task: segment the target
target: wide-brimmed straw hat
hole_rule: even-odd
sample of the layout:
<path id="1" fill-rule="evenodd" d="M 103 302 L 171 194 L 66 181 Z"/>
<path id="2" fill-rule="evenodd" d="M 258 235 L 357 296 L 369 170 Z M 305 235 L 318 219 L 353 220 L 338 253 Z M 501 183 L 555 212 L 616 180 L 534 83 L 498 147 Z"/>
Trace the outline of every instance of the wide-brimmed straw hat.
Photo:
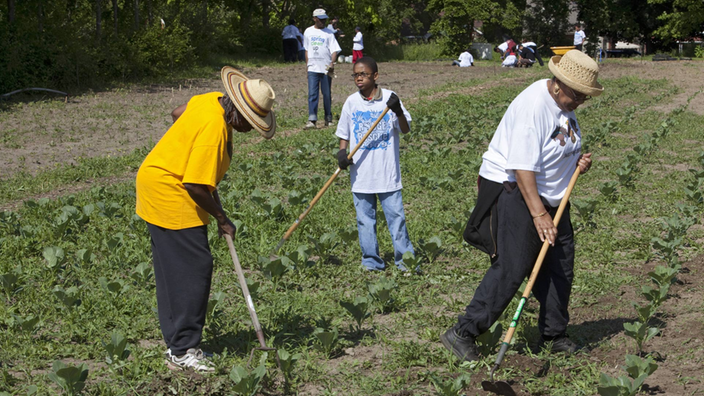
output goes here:
<path id="1" fill-rule="evenodd" d="M 238 110 L 252 126 L 256 130 L 264 137 L 268 139 L 274 135 L 276 127 L 276 121 L 274 112 L 272 108 L 275 98 L 275 94 L 269 83 L 260 79 L 249 79 L 234 68 L 229 66 L 224 66 L 221 71 L 221 77 L 228 95 Z"/>
<path id="2" fill-rule="evenodd" d="M 597 80 L 599 67 L 595 61 L 587 55 L 578 50 L 570 50 L 563 56 L 553 56 L 550 60 L 549 65 L 549 69 L 555 77 L 575 91 L 590 96 L 598 96 L 605 90 Z"/>

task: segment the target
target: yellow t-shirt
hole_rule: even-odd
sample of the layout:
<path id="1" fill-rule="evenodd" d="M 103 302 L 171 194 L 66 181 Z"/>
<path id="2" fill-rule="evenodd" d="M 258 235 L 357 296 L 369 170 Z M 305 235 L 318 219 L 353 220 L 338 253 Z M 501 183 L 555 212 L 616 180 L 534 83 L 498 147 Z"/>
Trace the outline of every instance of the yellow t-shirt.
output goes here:
<path id="1" fill-rule="evenodd" d="M 208 185 L 211 192 L 222 179 L 230 164 L 230 157 L 227 152 L 228 140 L 231 129 L 225 122 L 223 109 L 218 100 L 223 94 L 218 91 L 192 97 L 184 112 L 160 140 L 141 165 L 136 178 L 136 213 L 147 222 L 164 228 L 177 230 L 209 224 L 209 214 L 192 200 L 185 188 L 184 183 Z"/>

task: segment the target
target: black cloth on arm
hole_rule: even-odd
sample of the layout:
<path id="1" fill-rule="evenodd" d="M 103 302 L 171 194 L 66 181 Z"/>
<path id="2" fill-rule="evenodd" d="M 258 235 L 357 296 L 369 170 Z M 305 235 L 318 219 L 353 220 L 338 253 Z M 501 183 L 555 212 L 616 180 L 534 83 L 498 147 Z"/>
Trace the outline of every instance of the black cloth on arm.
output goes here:
<path id="1" fill-rule="evenodd" d="M 488 254 L 493 257 L 497 252 L 497 219 L 495 206 L 499 196 L 503 190 L 503 185 L 483 178 L 479 177 L 478 183 L 479 187 L 477 202 L 469 218 L 465 229 L 463 235 L 464 240 L 469 244 Z"/>

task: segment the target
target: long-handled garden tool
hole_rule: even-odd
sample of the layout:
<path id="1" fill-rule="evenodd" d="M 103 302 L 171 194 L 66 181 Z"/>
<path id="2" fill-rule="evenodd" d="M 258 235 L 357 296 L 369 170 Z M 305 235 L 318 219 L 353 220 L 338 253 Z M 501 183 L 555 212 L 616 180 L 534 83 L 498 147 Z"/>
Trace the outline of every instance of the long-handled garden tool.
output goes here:
<path id="1" fill-rule="evenodd" d="M 280 369 L 281 367 L 280 360 L 276 348 L 267 347 L 262 328 L 261 328 L 246 281 L 245 277 L 236 252 L 232 238 L 229 234 L 225 234 L 226 239 L 239 281 L 246 303 L 260 346 L 251 350 L 248 365 L 249 365 L 256 350 L 267 351 L 274 351 L 276 356 L 277 363 Z"/>
<path id="2" fill-rule="evenodd" d="M 308 214 L 340 173 L 341 169 L 338 167 L 337 169 L 315 196 L 311 201 L 307 207 L 295 221 L 286 232 L 273 251 L 272 255 L 277 254 L 283 245 L 297 228 L 300 223 Z M 370 128 L 361 139 L 355 147 L 351 150 L 347 156 L 348 160 L 352 159 L 354 155 L 378 124 L 388 112 L 390 108 L 386 107 L 379 117 L 375 121 Z"/>
<path id="3" fill-rule="evenodd" d="M 490 373 L 490 381 L 482 381 L 482 386 L 485 391 L 492 392 L 500 395 L 511 396 L 516 394 L 508 382 L 504 381 L 498 381 L 494 382 L 494 374 L 500 365 L 508 349 L 524 306 L 531 292 L 540 270 L 550 244 L 546 237 L 520 301 L 517 309 L 513 317 L 509 328 L 502 344 L 494 365 Z M 553 219 L 554 227 L 558 226 L 560 219 L 569 200 L 570 195 L 577 181 L 581 168 L 577 166 L 568 186 L 564 196 Z"/>

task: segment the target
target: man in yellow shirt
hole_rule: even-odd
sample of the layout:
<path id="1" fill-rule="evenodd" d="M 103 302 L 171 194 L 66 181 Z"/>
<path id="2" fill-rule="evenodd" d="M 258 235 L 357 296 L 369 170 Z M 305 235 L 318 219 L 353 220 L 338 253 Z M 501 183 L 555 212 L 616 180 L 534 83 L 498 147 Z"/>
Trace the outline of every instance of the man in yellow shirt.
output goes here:
<path id="1" fill-rule="evenodd" d="M 234 238 L 236 228 L 223 210 L 217 191 L 217 184 L 222 180 L 232 158 L 232 130 L 247 132 L 254 129 L 267 139 L 272 137 L 276 128 L 275 116 L 272 110 L 275 94 L 270 85 L 264 80 L 250 80 L 233 68 L 225 66 L 220 73 L 228 95 L 216 92 L 195 96 L 172 112 L 174 123 L 149 154 L 141 165 L 136 177 L 136 213 L 148 223 L 155 273 L 159 323 L 167 348 L 167 365 L 172 369 L 191 369 L 204 372 L 213 371 L 212 366 L 199 346 L 201 340 L 210 289 L 213 264 L 207 237 L 207 226 L 211 215 L 217 220 L 219 235 L 228 234 Z"/>

